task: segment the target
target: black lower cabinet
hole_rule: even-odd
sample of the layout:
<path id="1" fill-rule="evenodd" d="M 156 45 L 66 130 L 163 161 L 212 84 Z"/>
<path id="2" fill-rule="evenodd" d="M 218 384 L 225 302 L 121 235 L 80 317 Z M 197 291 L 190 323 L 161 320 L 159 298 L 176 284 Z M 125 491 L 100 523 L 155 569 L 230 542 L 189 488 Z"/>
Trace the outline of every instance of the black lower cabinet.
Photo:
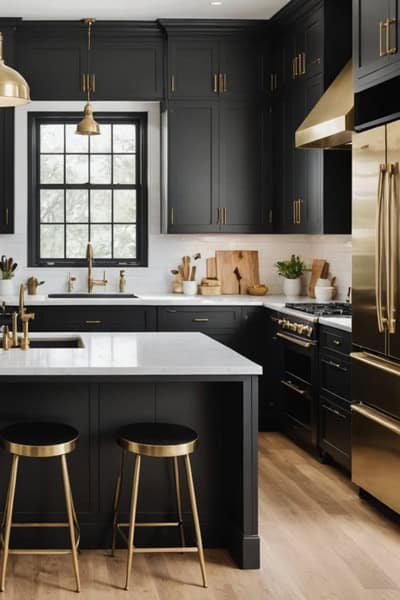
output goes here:
<path id="1" fill-rule="evenodd" d="M 351 419 L 350 404 L 347 409 L 340 405 L 321 395 L 320 398 L 320 430 L 319 445 L 322 452 L 330 457 L 336 462 L 350 471 L 351 461 Z"/>

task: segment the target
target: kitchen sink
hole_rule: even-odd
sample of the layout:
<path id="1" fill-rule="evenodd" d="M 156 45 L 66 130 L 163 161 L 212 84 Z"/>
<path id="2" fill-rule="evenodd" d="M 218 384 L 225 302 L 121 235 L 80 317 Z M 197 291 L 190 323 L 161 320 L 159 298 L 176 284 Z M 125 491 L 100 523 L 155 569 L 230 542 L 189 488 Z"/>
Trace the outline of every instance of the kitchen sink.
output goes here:
<path id="1" fill-rule="evenodd" d="M 30 346 L 32 349 L 47 348 L 84 348 L 83 340 L 79 337 L 74 338 L 36 338 L 30 339 Z"/>
<path id="2" fill-rule="evenodd" d="M 48 294 L 48 298 L 82 298 L 104 298 L 109 299 L 116 298 L 120 299 L 139 298 L 135 294 L 123 293 L 51 293 L 53 294 Z"/>

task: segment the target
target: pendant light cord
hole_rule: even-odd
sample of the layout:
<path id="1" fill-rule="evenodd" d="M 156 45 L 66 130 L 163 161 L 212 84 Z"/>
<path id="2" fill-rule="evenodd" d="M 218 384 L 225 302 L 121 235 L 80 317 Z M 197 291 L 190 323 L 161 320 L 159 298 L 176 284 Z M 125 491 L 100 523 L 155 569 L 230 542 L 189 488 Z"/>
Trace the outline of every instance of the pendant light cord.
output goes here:
<path id="1" fill-rule="evenodd" d="M 89 103 L 90 101 L 91 84 L 90 63 L 91 39 L 91 35 L 92 21 L 89 21 L 88 26 L 88 35 L 87 56 L 87 64 L 88 78 L 88 82 L 87 89 L 88 95 L 87 98 Z"/>

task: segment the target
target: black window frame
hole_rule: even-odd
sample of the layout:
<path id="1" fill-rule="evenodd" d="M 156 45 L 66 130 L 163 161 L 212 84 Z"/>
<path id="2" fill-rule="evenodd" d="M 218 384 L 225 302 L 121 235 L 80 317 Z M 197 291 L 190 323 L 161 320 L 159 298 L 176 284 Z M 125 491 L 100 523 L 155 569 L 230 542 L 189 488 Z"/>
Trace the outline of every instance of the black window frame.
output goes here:
<path id="1" fill-rule="evenodd" d="M 136 189 L 136 259 L 95 258 L 95 265 L 102 267 L 148 267 L 148 190 L 147 157 L 148 148 L 147 141 L 147 112 L 96 112 L 95 117 L 99 125 L 111 123 L 119 124 L 136 122 L 137 126 L 136 149 L 136 184 L 127 186 L 110 184 L 77 184 L 75 188 L 84 189 Z M 40 254 L 40 140 L 39 132 L 41 124 L 77 124 L 82 118 L 82 112 L 30 112 L 28 116 L 28 251 L 27 262 L 29 267 L 42 267 L 46 268 L 59 267 L 84 267 L 88 263 L 85 258 L 79 259 L 57 258 L 51 259 L 41 259 Z M 47 185 L 46 189 L 67 189 L 71 186 L 64 184 Z"/>

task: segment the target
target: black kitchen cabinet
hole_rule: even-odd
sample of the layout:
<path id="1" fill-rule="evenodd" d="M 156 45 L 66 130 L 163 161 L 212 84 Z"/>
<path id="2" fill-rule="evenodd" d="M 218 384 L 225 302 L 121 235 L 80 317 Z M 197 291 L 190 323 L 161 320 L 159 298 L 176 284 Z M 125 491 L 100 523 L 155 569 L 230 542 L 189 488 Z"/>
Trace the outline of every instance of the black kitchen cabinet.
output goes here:
<path id="1" fill-rule="evenodd" d="M 373 0 L 353 0 L 353 36 L 356 92 L 365 89 L 399 75 L 400 48 L 399 43 L 399 16 L 400 4 L 398 0 L 381 0 L 377 2 Z"/>
<path id="2" fill-rule="evenodd" d="M 14 108 L 1 108 L 0 111 L 0 234 L 10 234 L 14 233 Z M 0 19 L 0 30 L 3 34 L 3 52 L 5 63 L 10 66 L 14 66 L 15 60 L 15 29 L 20 19 Z"/>
<path id="3" fill-rule="evenodd" d="M 170 99 L 208 99 L 217 97 L 219 85 L 219 42 L 214 39 L 203 39 L 199 40 L 187 39 L 174 39 L 168 41 L 168 95 Z"/>
<path id="4" fill-rule="evenodd" d="M 30 324 L 30 331 L 55 332 L 124 332 L 152 331 L 156 330 L 156 311 L 155 307 L 109 306 L 48 306 L 44 307 L 34 306 L 28 310 L 35 314 L 35 318 Z"/>
<path id="5" fill-rule="evenodd" d="M 263 142 L 269 135 L 269 110 L 257 104 L 249 105 L 248 101 L 170 101 L 167 116 L 167 134 L 168 157 L 165 167 L 167 174 L 167 194 L 164 199 L 165 229 L 169 233 L 206 233 L 210 232 L 233 233 L 255 233 L 267 230 L 270 216 L 268 203 L 270 199 L 265 192 L 265 182 L 268 175 L 268 145 Z"/>
<path id="6" fill-rule="evenodd" d="M 323 457 L 328 456 L 346 469 L 350 471 L 351 459 L 351 364 L 350 358 L 351 346 L 351 334 L 334 328 L 321 326 L 319 336 L 320 348 L 319 363 L 319 445 Z"/>
<path id="7" fill-rule="evenodd" d="M 96 76 L 96 88 L 92 98 L 99 100 L 145 100 L 163 99 L 163 45 L 162 32 L 156 23 L 127 22 L 123 23 L 95 23 L 93 30 L 93 39 L 91 59 L 91 71 Z M 84 24 L 72 22 L 61 22 L 53 23 L 24 21 L 18 29 L 17 42 L 17 67 L 30 83 L 32 100 L 76 100 L 83 99 L 85 95 L 82 88 L 82 76 L 87 70 L 87 29 Z"/>
<path id="8" fill-rule="evenodd" d="M 282 430 L 284 426 L 283 409 L 283 392 L 281 381 L 283 370 L 283 362 L 282 347 L 276 335 L 276 321 L 279 315 L 273 311 L 263 309 L 263 313 L 257 324 L 257 334 L 258 346 L 257 350 L 260 354 L 261 358 L 260 363 L 263 367 L 263 376 L 261 379 L 259 393 L 259 421 L 260 431 Z"/>

